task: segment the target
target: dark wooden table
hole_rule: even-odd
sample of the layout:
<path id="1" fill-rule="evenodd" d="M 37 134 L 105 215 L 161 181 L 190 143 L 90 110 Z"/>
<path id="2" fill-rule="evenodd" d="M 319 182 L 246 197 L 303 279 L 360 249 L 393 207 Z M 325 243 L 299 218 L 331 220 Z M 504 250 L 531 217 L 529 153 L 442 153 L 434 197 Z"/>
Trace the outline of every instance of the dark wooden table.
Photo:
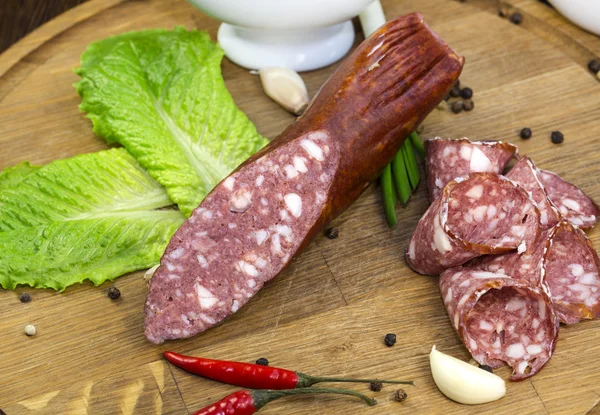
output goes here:
<path id="1" fill-rule="evenodd" d="M 21 38 L 47 21 L 67 10 L 88 0 L 2 0 L 0 3 L 0 53 L 9 47 Z"/>

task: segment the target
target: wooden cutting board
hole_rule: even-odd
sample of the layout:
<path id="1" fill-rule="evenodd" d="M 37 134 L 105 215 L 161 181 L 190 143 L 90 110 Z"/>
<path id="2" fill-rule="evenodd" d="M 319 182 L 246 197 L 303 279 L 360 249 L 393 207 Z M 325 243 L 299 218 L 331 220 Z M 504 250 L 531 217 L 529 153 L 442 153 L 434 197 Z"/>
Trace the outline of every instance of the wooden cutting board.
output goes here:
<path id="1" fill-rule="evenodd" d="M 110 282 L 96 288 L 88 283 L 58 293 L 48 290 L 0 291 L 0 408 L 8 414 L 117 414 L 190 413 L 237 389 L 193 376 L 165 363 L 160 354 L 163 350 L 250 362 L 265 356 L 274 365 L 293 368 L 309 374 L 414 379 L 418 386 L 406 388 L 409 400 L 401 404 L 393 401 L 394 386 L 375 394 L 362 384 L 353 388 L 376 396 L 380 404 L 374 409 L 352 399 L 319 396 L 282 399 L 262 409 L 263 414 L 525 413 L 600 413 L 600 320 L 562 328 L 555 356 L 541 373 L 522 383 L 508 383 L 507 396 L 498 402 L 476 407 L 463 406 L 449 401 L 434 387 L 427 357 L 432 346 L 464 360 L 471 358 L 451 326 L 438 292 L 437 279 L 414 274 L 402 260 L 408 237 L 427 206 L 423 184 L 406 208 L 398 206 L 399 226 L 389 231 L 383 216 L 378 186 L 372 186 L 335 224 L 341 236 L 334 241 L 321 236 L 285 272 L 263 289 L 249 304 L 222 325 L 192 339 L 155 346 L 144 339 L 142 310 L 147 286 L 140 271 L 114 281 L 123 294 L 117 302 L 106 298 Z M 600 55 L 600 39 L 575 28 L 552 9 L 532 0 L 512 0 L 525 16 L 521 27 L 497 16 L 495 1 L 475 0 L 464 3 L 445 0 L 383 1 L 388 18 L 417 10 L 467 61 L 461 81 L 474 89 L 475 111 L 458 115 L 436 109 L 424 123 L 423 136 L 469 137 L 473 139 L 501 139 L 514 143 L 542 167 L 557 172 L 600 201 L 600 83 L 584 67 L 593 54 Z M 214 39 L 219 24 L 180 0 L 127 1 L 92 0 L 38 29 L 0 57 L 0 169 L 25 160 L 38 164 L 107 148 L 105 141 L 93 135 L 90 122 L 78 111 L 79 99 L 72 85 L 77 79 L 72 71 L 87 43 L 131 30 L 181 25 L 208 30 Z M 273 138 L 294 119 L 263 95 L 258 78 L 225 60 L 222 70 L 227 84 L 238 105 L 267 137 Z M 313 95 L 335 66 L 302 75 Z M 551 130 L 561 130 L 565 136 L 564 145 L 553 145 L 549 138 Z M 398 343 L 390 349 L 383 345 L 383 337 L 388 332 L 397 333 Z M 533 138 L 524 142 L 516 136 L 525 125 L 533 129 Z M 37 325 L 38 335 L 28 339 L 22 329 L 29 323 Z M 17 294 L 30 291 L 33 302 L 21 305 Z M 597 229 L 589 233 L 596 246 L 600 246 L 600 233 Z M 506 380 L 510 372 L 505 368 L 497 371 Z"/>

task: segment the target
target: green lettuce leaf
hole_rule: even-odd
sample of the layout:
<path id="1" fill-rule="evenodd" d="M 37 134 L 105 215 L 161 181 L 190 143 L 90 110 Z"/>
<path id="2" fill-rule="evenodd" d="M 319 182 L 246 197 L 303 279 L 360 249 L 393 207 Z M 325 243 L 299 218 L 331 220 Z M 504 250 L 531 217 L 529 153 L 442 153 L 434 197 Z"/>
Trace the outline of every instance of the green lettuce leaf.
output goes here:
<path id="1" fill-rule="evenodd" d="M 92 121 L 95 133 L 110 142 L 118 142 L 124 145 L 153 178 L 165 187 L 170 197 L 185 215 L 189 215 L 215 185 L 246 159 L 267 143 L 247 118 L 235 105 L 225 86 L 220 69 L 223 51 L 211 41 L 207 33 L 176 28 L 172 32 L 163 29 L 129 33 L 113 37 L 91 44 L 82 55 L 80 68 L 74 71 L 82 78 L 75 86 L 82 99 L 80 107 Z"/>
<path id="2" fill-rule="evenodd" d="M 22 162 L 24 163 L 7 168 L 0 172 L 0 191 L 8 189 L 15 188 L 22 179 L 31 173 L 39 169 L 41 167 L 39 166 L 32 165 L 27 162 Z"/>
<path id="3" fill-rule="evenodd" d="M 129 272 L 153 266 L 158 262 L 170 238 L 186 218 L 177 210 L 154 210 L 171 206 L 172 202 L 161 185 L 152 179 L 125 149 L 119 148 L 53 162 L 23 177 L 16 187 L 0 191 L 0 286 L 11 290 L 20 284 L 41 288 L 63 290 L 69 285 L 89 279 L 96 285 Z"/>

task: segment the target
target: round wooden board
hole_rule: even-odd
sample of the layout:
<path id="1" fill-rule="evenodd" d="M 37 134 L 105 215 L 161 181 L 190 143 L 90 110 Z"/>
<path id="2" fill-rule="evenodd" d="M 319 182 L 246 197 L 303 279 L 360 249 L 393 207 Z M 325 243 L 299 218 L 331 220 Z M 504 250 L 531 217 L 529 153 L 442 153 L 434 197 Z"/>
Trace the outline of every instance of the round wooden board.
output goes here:
<path id="1" fill-rule="evenodd" d="M 142 310 L 147 285 L 138 272 L 116 280 L 123 297 L 115 303 L 107 298 L 108 283 L 96 288 L 89 284 L 69 288 L 61 294 L 46 290 L 29 290 L 34 301 L 21 305 L 16 292 L 0 291 L 0 406 L 8 415 L 56 413 L 125 414 L 190 413 L 238 388 L 198 378 L 166 364 L 159 355 L 163 350 L 248 362 L 267 356 L 272 364 L 313 374 L 412 379 L 418 384 L 407 388 L 408 400 L 401 404 L 393 401 L 394 386 L 375 394 L 380 404 L 372 409 L 352 399 L 319 396 L 283 399 L 264 408 L 261 413 L 272 414 L 515 413 L 589 413 L 600 400 L 600 321 L 590 321 L 562 329 L 556 353 L 545 369 L 529 381 L 508 384 L 507 396 L 498 402 L 472 408 L 453 403 L 440 394 L 430 376 L 428 354 L 432 346 L 467 361 L 470 357 L 452 328 L 438 293 L 437 279 L 415 275 L 404 263 L 403 254 L 409 235 L 427 206 L 423 184 L 406 208 L 398 207 L 399 227 L 388 231 L 384 221 L 378 187 L 373 185 L 334 225 L 340 228 L 340 237 L 334 241 L 320 236 L 286 271 L 262 290 L 248 305 L 222 325 L 192 339 L 155 346 L 144 340 Z M 600 55 L 600 39 L 576 29 L 549 8 L 532 0 L 512 1 L 526 16 L 520 27 L 496 16 L 496 1 L 479 0 L 463 3 L 445 0 L 395 1 L 383 1 L 388 18 L 416 10 L 468 61 L 461 81 L 475 90 L 475 111 L 458 115 L 436 109 L 424 123 L 423 137 L 442 136 L 513 141 L 542 167 L 557 172 L 600 201 L 600 84 L 584 67 L 593 54 Z M 0 169 L 25 160 L 38 164 L 106 148 L 105 142 L 92 134 L 90 122 L 78 111 L 79 99 L 72 85 L 78 79 L 72 72 L 87 44 L 110 35 L 147 28 L 183 26 L 208 30 L 214 39 L 218 24 L 181 0 L 126 1 L 92 0 L 42 27 L 0 57 Z M 226 61 L 222 64 L 225 80 L 238 105 L 267 137 L 273 138 L 294 119 L 263 95 L 258 78 Z M 313 95 L 336 66 L 302 75 Z M 550 144 L 550 131 L 559 129 L 566 135 L 564 145 Z M 390 331 L 398 334 L 398 343 L 390 349 L 383 345 L 383 336 Z M 532 139 L 520 142 L 516 133 L 526 125 L 535 131 Z M 28 322 L 37 325 L 38 335 L 28 339 L 22 331 Z M 600 231 L 589 232 L 594 243 L 600 246 Z M 509 372 L 505 367 L 497 372 L 507 380 Z M 354 387 L 368 394 L 368 385 Z"/>

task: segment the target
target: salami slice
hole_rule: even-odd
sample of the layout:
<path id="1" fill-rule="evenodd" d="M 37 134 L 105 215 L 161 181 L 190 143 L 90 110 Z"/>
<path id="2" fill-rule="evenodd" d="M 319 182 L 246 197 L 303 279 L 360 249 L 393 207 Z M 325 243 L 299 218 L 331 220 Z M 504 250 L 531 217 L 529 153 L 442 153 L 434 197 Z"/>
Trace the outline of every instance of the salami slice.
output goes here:
<path id="1" fill-rule="evenodd" d="M 538 171 L 533 161 L 524 155 L 506 175 L 506 177 L 514 181 L 531 193 L 532 198 L 536 204 L 540 212 L 540 221 L 543 229 L 551 228 L 561 220 L 561 215 L 557 208 L 549 199 L 545 188 L 540 180 Z"/>
<path id="2" fill-rule="evenodd" d="M 583 319 L 591 319 L 600 317 L 600 260 L 590 241 L 582 230 L 563 219 L 554 227 L 543 232 L 537 246 L 532 252 L 521 255 L 515 252 L 503 255 L 481 257 L 465 265 L 466 269 L 503 273 L 531 286 L 538 286 L 549 294 L 560 321 L 566 324 L 574 324 Z"/>
<path id="3" fill-rule="evenodd" d="M 544 256 L 544 279 L 549 288 L 551 297 L 561 321 L 567 324 L 574 324 L 583 319 L 591 319 L 600 317 L 600 262 L 597 253 L 584 232 L 567 221 L 563 221 L 553 228 L 548 237 L 548 247 Z"/>
<path id="4" fill-rule="evenodd" d="M 544 184 L 549 198 L 562 214 L 566 218 L 575 225 L 585 229 L 593 227 L 597 222 L 600 216 L 600 208 L 580 189 L 576 186 L 564 180 L 554 173 L 546 170 L 538 169 L 541 182 Z"/>
<path id="5" fill-rule="evenodd" d="M 361 44 L 325 83 L 304 114 L 268 145 L 215 187 L 172 238 L 151 281 L 145 305 L 145 335 L 151 342 L 159 343 L 165 340 L 191 337 L 219 323 L 242 307 L 267 282 L 279 274 L 324 227 L 353 203 L 377 177 L 401 147 L 404 139 L 443 98 L 459 76 L 464 60 L 453 52 L 444 41 L 429 29 L 420 14 L 414 13 L 386 23 Z"/>
<path id="6" fill-rule="evenodd" d="M 425 141 L 426 153 L 425 159 L 427 176 L 427 187 L 431 204 L 441 194 L 444 187 L 455 178 L 475 172 L 488 172 L 501 174 L 510 160 L 517 155 L 517 147 L 511 144 L 502 142 L 471 141 L 465 138 L 461 139 L 448 139 L 436 138 Z"/>
<path id="7" fill-rule="evenodd" d="M 445 269 L 461 265 L 474 258 L 486 254 L 497 254 L 516 249 L 520 252 L 525 252 L 534 246 L 540 231 L 539 211 L 525 190 L 512 181 L 498 174 L 486 173 L 473 173 L 450 182 L 444 189 L 443 193 L 429 208 L 418 224 L 410 240 L 406 256 L 407 262 L 412 269 L 421 274 L 436 275 Z"/>
<path id="8" fill-rule="evenodd" d="M 461 267 L 457 267 L 445 271 L 440 278 L 440 288 L 442 297 L 452 324 L 476 362 L 496 368 L 506 362 L 513 370 L 510 380 L 519 381 L 535 375 L 548 361 L 554 352 L 559 328 L 559 320 L 546 293 L 542 290 L 523 283 L 505 274 L 472 270 Z"/>

